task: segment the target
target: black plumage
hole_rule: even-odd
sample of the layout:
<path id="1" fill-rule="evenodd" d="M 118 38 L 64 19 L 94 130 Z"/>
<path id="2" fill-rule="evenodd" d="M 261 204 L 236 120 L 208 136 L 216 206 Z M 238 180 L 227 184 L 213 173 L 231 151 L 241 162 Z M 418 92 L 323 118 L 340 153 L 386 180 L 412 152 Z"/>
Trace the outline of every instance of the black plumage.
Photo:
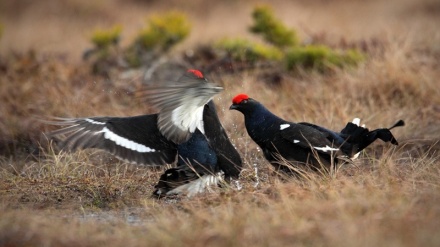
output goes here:
<path id="1" fill-rule="evenodd" d="M 66 126 L 47 135 L 59 138 L 58 144 L 62 149 L 72 150 L 88 148 L 98 148 L 109 152 L 121 159 L 136 164 L 150 166 L 159 166 L 172 163 L 178 167 L 169 169 L 164 173 L 156 186 L 155 195 L 161 196 L 174 191 L 179 186 L 190 183 L 206 175 L 205 184 L 197 184 L 196 189 L 186 186 L 187 191 L 180 189 L 175 191 L 194 194 L 202 191 L 208 181 L 218 182 L 222 179 L 218 174 L 223 175 L 227 178 L 237 178 L 241 168 L 241 157 L 231 143 L 218 118 L 214 104 L 211 98 L 223 89 L 206 80 L 200 71 L 190 69 L 184 76 L 177 81 L 147 88 L 146 99 L 158 108 L 159 113 L 132 117 L 102 117 L 76 118 L 55 118 L 45 123 Z"/>
<path id="2" fill-rule="evenodd" d="M 61 148 L 73 151 L 78 149 L 95 148 L 107 151 L 119 158 L 128 162 L 143 165 L 157 166 L 171 163 L 175 160 L 177 153 L 177 145 L 164 137 L 159 131 L 157 125 L 157 114 L 129 117 L 101 117 L 79 118 L 55 118 L 51 121 L 46 121 L 46 123 L 63 126 L 67 125 L 67 127 L 48 133 L 49 136 L 66 136 L 57 143 Z"/>
<path id="3" fill-rule="evenodd" d="M 402 119 L 390 128 L 382 128 L 371 131 L 354 123 L 349 123 L 339 132 L 335 132 L 313 124 L 307 123 L 295 123 L 284 120 L 272 113 L 260 103 L 244 94 L 240 94 L 233 98 L 233 103 L 230 108 L 241 112 L 244 116 L 246 129 L 249 135 L 261 148 L 267 160 L 277 168 L 284 170 L 290 170 L 285 166 L 287 161 L 290 163 L 310 166 L 313 168 L 328 168 L 342 160 L 352 159 L 361 151 L 377 139 L 397 145 L 397 141 L 390 131 L 393 127 L 404 126 Z"/>

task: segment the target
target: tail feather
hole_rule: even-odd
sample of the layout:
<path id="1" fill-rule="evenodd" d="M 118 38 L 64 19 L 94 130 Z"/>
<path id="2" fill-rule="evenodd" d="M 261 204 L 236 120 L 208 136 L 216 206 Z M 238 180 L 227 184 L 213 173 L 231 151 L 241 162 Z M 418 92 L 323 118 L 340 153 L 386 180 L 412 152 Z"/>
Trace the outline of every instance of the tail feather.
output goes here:
<path id="1" fill-rule="evenodd" d="M 349 140 L 346 141 L 352 142 L 356 142 L 357 137 L 358 138 L 361 138 L 367 134 L 369 133 L 369 132 L 368 128 L 365 128 L 357 125 L 357 124 L 349 122 L 346 126 L 341 132 L 341 134 L 349 136 Z"/>
<path id="2" fill-rule="evenodd" d="M 355 154 L 361 151 L 367 147 L 377 139 L 379 139 L 385 142 L 390 142 L 394 145 L 398 145 L 398 142 L 393 135 L 390 130 L 396 127 L 404 126 L 405 124 L 404 120 L 400 120 L 389 128 L 383 128 L 370 131 L 366 128 L 359 126 L 355 123 L 348 123 L 344 129 L 340 132 L 346 137 L 346 141 L 352 145 L 352 150 L 351 154 Z"/>
<path id="3" fill-rule="evenodd" d="M 402 120 L 398 120 L 400 121 L 397 121 L 394 125 L 387 129 L 389 129 L 390 130 L 396 127 L 400 127 L 405 126 L 405 122 Z"/>
<path id="4" fill-rule="evenodd" d="M 168 192 L 169 192 L 194 180 L 198 178 L 197 174 L 186 166 L 180 167 L 173 168 L 166 170 L 164 174 L 162 174 L 157 185 L 155 186 L 155 190 L 153 193 L 154 196 L 161 197 L 166 196 Z"/>
<path id="5" fill-rule="evenodd" d="M 360 151 L 365 148 L 377 139 L 380 139 L 385 142 L 390 142 L 395 145 L 398 145 L 398 143 L 396 139 L 394 137 L 389 129 L 385 128 L 381 129 L 377 129 L 372 131 L 368 133 L 368 135 L 364 137 L 363 141 L 361 143 L 360 148 L 359 152 Z"/>
<path id="6" fill-rule="evenodd" d="M 153 192 L 153 196 L 161 198 L 166 196 L 184 194 L 188 197 L 191 197 L 197 194 L 201 193 L 205 191 L 209 191 L 211 186 L 217 186 L 224 178 L 224 174 L 223 172 L 203 174 L 204 173 L 199 173 L 188 166 L 178 166 L 180 167 L 173 168 L 166 170 L 164 174 L 162 174 L 158 183 L 155 187 L 155 191 Z"/>
<path id="7" fill-rule="evenodd" d="M 222 180 L 223 182 L 223 173 L 219 173 L 214 175 L 209 174 L 201 176 L 201 177 L 195 180 L 180 186 L 166 193 L 169 195 L 184 194 L 188 197 L 191 197 L 197 194 L 202 193 L 206 191 L 210 191 L 210 187 L 213 186 L 217 186 Z"/>

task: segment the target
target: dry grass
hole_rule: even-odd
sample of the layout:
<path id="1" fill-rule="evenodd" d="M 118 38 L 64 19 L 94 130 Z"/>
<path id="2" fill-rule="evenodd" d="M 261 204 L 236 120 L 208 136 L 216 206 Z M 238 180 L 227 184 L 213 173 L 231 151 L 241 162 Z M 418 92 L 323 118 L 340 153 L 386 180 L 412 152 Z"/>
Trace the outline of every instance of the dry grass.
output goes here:
<path id="1" fill-rule="evenodd" d="M 366 45 L 370 56 L 364 65 L 348 71 L 336 70 L 329 74 L 302 72 L 294 76 L 281 74 L 282 81 L 276 85 L 263 78 L 259 70 L 227 74 L 214 73 L 206 76 L 227 88 L 216 100 L 222 121 L 246 163 L 240 181 L 243 189 L 225 188 L 193 198 L 157 200 L 150 197 L 154 185 L 162 171 L 133 166 L 118 161 L 103 152 L 85 151 L 58 154 L 47 148 L 42 132 L 52 128 L 38 123 L 33 116 L 53 116 L 70 117 L 104 115 L 123 116 L 152 112 L 133 94 L 142 87 L 139 74 L 122 78 L 120 73 L 108 79 L 90 75 L 90 65 L 73 62 L 68 57 L 81 54 L 84 36 L 74 34 L 71 41 L 81 48 L 66 44 L 67 57 L 46 53 L 48 46 L 44 46 L 34 54 L 12 55 L 6 51 L 1 55 L 0 70 L 6 72 L 0 78 L 0 228 L 0 246 L 198 246 L 287 246 L 438 246 L 440 222 L 440 91 L 438 80 L 440 76 L 440 33 L 438 29 L 440 4 L 436 1 L 404 1 L 385 3 L 374 1 L 367 3 L 340 0 L 327 3 L 320 1 L 276 2 L 276 10 L 289 25 L 299 27 L 301 33 L 335 46 L 354 44 Z M 246 134 L 241 113 L 228 111 L 232 96 L 244 92 L 262 102 L 276 114 L 293 121 L 308 121 L 337 130 L 354 117 L 359 117 L 371 128 L 389 126 L 399 119 L 405 119 L 407 126 L 392 131 L 402 145 L 394 147 L 377 142 L 365 151 L 355 164 L 341 168 L 335 175 L 320 175 L 307 172 L 303 178 L 285 178 L 274 174 L 259 150 Z M 114 8 L 116 1 L 110 1 L 104 8 L 99 4 L 87 7 L 86 1 L 66 1 L 72 9 L 60 15 L 50 16 L 45 21 L 56 19 L 78 29 L 95 20 L 94 14 L 105 20 L 130 21 L 140 1 L 130 1 L 120 7 L 117 15 Z M 227 29 L 217 28 L 220 13 L 209 19 L 209 13 L 191 16 L 197 29 L 203 26 L 202 19 L 209 28 L 199 31 L 207 40 L 221 36 L 221 30 L 234 35 L 245 30 L 247 20 L 244 16 L 228 19 L 225 23 L 239 21 L 239 25 Z M 29 30 L 27 18 L 40 14 L 44 5 L 17 23 L 17 34 L 9 35 L 8 25 L 14 18 L 12 14 L 4 14 L 6 29 L 1 41 L 16 49 L 33 47 L 25 42 L 45 43 L 44 37 L 31 35 L 30 41 L 20 41 L 20 34 Z M 213 4 L 222 14 L 238 6 L 242 7 L 237 13 L 248 13 L 252 2 L 240 2 L 229 5 Z M 194 0 L 187 6 L 175 5 L 192 13 L 202 12 L 199 1 Z M 75 13 L 87 18 L 74 25 L 70 20 Z M 198 39 L 194 34 L 186 46 L 190 46 Z M 47 40 L 51 40 L 56 34 L 48 33 Z M 14 6 L 12 2 L 4 2 L 4 6 Z"/>
<path id="2" fill-rule="evenodd" d="M 128 176 L 119 171 L 109 175 L 97 175 L 102 168 L 93 166 L 83 167 L 71 162 L 68 173 L 61 167 L 59 171 L 28 171 L 24 173 L 40 174 L 41 179 L 25 177 L 22 181 L 15 179 L 15 186 L 8 191 L 14 195 L 33 192 L 32 201 L 15 201 L 8 198 L 9 204 L 3 203 L 3 213 L 0 222 L 1 231 L 0 238 L 5 245 L 91 246 L 100 245 L 119 246 L 123 244 L 137 246 L 148 244 L 154 246 L 186 245 L 197 246 L 213 245 L 218 246 L 239 246 L 251 244 L 262 246 L 282 246 L 289 245 L 310 246 L 368 246 L 375 245 L 398 246 L 435 246 L 440 240 L 436 233 L 439 226 L 440 208 L 438 159 L 426 157 L 422 160 L 402 159 L 399 151 L 386 152 L 387 158 L 368 159 L 369 167 L 350 167 L 342 170 L 334 177 L 324 177 L 309 173 L 308 179 L 282 181 L 272 176 L 264 178 L 267 170 L 260 171 L 261 181 L 259 188 L 254 188 L 252 169 L 244 170 L 243 190 L 222 189 L 220 193 L 204 195 L 191 199 L 157 201 L 146 196 L 145 189 L 152 177 L 141 180 L 139 173 Z M 113 210 L 101 211 L 85 202 L 96 197 L 92 192 L 113 201 Z M 70 205 L 70 209 L 57 207 L 57 201 L 46 202 L 44 196 L 55 191 L 76 197 L 71 200 L 63 200 L 58 203 Z M 67 162 L 55 162 L 50 169 L 55 170 Z M 74 162 L 82 159 L 74 155 Z M 131 203 L 123 203 L 127 198 Z M 21 209 L 12 209 L 14 205 Z"/>

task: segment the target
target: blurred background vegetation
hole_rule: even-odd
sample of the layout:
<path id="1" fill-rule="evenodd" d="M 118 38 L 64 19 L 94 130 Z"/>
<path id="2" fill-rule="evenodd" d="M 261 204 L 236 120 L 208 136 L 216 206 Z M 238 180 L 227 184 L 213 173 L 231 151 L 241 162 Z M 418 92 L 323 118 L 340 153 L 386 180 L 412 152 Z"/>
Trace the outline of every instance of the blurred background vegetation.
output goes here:
<path id="1" fill-rule="evenodd" d="M 237 62 L 249 69 L 265 63 L 266 67 L 280 67 L 290 71 L 298 68 L 315 70 L 323 72 L 335 67 L 355 66 L 364 59 L 364 54 L 356 49 L 350 49 L 346 51 L 341 49 L 334 49 L 323 44 L 307 44 L 301 42 L 295 29 L 286 27 L 280 20 L 276 18 L 270 5 L 257 5 L 252 11 L 252 25 L 248 28 L 250 32 L 260 36 L 265 43 L 260 43 L 239 37 L 226 38 L 204 45 L 203 50 L 197 45 L 193 48 L 197 54 L 191 56 L 201 59 L 208 52 L 212 62 L 217 64 L 227 60 L 233 67 Z M 155 61 L 168 52 L 172 48 L 186 39 L 192 29 L 187 16 L 182 12 L 171 11 L 160 14 L 156 14 L 148 18 L 146 27 L 140 30 L 135 39 L 119 53 L 117 48 L 120 40 L 121 29 L 119 25 L 107 30 L 98 29 L 93 32 L 91 40 L 95 48 L 85 51 L 85 58 L 91 57 L 94 53 L 93 72 L 107 74 L 107 70 L 111 69 L 111 65 L 119 65 L 115 61 L 124 61 L 127 67 L 151 66 Z M 200 69 L 204 70 L 206 66 L 200 64 Z M 191 63 L 202 63 L 193 59 Z M 109 51 L 113 47 L 113 52 Z"/>
<path id="2" fill-rule="evenodd" d="M 345 33 L 317 29 L 312 31 L 298 19 L 290 18 L 290 9 L 293 16 L 301 12 L 301 8 L 310 7 L 279 1 L 263 4 L 257 1 L 231 1 L 220 3 L 213 1 L 204 2 L 196 0 L 185 3 L 174 1 L 163 2 L 159 1 L 96 1 L 89 3 L 84 0 L 70 0 L 61 2 L 46 0 L 44 6 L 28 1 L 2 1 L 0 15 L 7 28 L 0 51 L 5 55 L 11 51 L 34 51 L 68 55 L 70 61 L 78 61 L 81 53 L 85 61 L 89 62 L 93 73 L 109 76 L 131 68 L 157 67 L 159 63 L 167 63 L 170 56 L 181 62 L 182 67 L 194 66 L 204 70 L 212 70 L 223 66 L 225 71 L 258 68 L 280 68 L 282 72 L 306 69 L 328 72 L 334 69 L 355 66 L 365 60 L 368 55 L 365 49 L 372 49 L 374 42 L 357 33 L 350 33 L 353 39 Z M 305 5 L 320 5 L 320 1 L 313 1 Z M 333 40 L 327 39 L 327 34 L 331 34 Z M 317 16 L 322 8 L 316 10 Z M 332 7 L 326 2 L 325 7 Z"/>

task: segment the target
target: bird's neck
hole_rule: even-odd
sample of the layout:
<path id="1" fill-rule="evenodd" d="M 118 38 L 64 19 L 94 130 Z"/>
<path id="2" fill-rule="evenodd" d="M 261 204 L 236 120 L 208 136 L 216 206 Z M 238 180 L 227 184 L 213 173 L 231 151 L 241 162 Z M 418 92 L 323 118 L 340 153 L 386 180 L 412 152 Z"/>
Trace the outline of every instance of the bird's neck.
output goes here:
<path id="1" fill-rule="evenodd" d="M 261 104 L 257 104 L 253 111 L 247 112 L 245 115 L 245 124 L 248 130 L 253 130 L 252 132 L 256 134 L 268 131 L 274 126 L 283 120 L 271 112 Z"/>

